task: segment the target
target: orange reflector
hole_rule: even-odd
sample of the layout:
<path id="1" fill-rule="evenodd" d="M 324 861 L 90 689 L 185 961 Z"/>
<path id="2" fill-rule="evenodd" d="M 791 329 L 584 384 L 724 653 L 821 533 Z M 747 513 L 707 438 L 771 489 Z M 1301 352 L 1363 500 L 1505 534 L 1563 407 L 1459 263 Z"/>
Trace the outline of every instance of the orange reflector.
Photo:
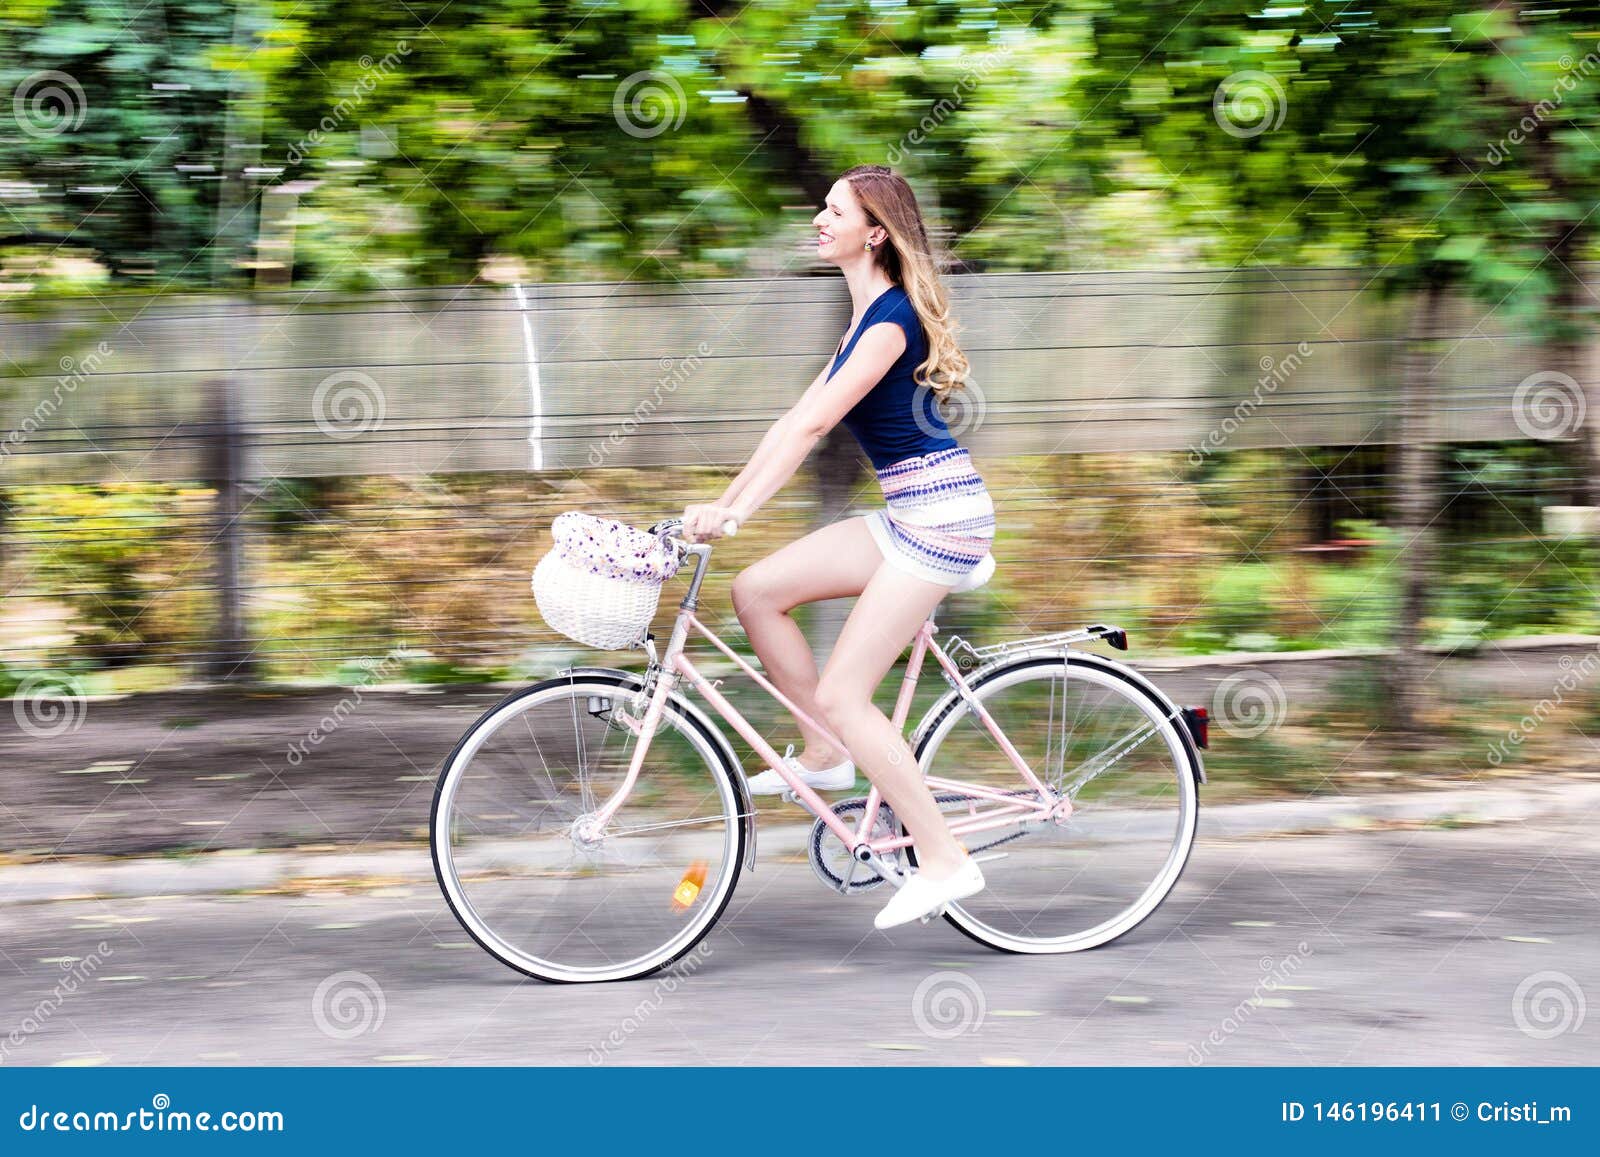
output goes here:
<path id="1" fill-rule="evenodd" d="M 708 866 L 705 861 L 697 860 L 692 862 L 674 891 L 672 897 L 672 906 L 679 911 L 685 910 L 694 904 L 705 881 Z"/>

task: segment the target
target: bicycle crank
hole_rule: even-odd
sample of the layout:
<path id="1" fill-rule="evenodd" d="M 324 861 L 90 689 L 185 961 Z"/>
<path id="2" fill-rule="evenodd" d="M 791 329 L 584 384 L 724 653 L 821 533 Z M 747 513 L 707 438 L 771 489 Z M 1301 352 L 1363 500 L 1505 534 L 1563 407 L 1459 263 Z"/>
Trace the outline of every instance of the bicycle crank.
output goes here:
<path id="1" fill-rule="evenodd" d="M 869 863 L 859 861 L 820 817 L 813 826 L 809 843 L 809 860 L 818 877 L 832 890 L 845 894 L 856 894 L 887 883 L 885 877 Z M 853 829 L 859 826 L 867 801 L 863 796 L 838 802 L 830 811 Z M 870 839 L 890 838 L 897 833 L 897 827 L 892 811 L 886 803 L 880 803 L 877 816 L 869 834 Z M 886 852 L 881 859 L 896 870 L 903 870 L 899 852 Z"/>

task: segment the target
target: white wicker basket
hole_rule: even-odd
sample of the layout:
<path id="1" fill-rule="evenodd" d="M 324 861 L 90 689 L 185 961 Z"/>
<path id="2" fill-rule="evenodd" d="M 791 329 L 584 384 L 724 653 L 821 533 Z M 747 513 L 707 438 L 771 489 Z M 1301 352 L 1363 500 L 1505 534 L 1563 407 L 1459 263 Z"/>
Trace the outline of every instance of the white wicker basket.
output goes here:
<path id="1" fill-rule="evenodd" d="M 531 584 L 540 614 L 550 628 L 582 644 L 604 650 L 628 649 L 640 643 L 648 632 L 658 604 L 662 583 L 677 570 L 678 557 L 662 540 L 621 523 L 576 512 L 566 512 L 551 525 L 556 546 L 539 561 L 532 575 Z"/>

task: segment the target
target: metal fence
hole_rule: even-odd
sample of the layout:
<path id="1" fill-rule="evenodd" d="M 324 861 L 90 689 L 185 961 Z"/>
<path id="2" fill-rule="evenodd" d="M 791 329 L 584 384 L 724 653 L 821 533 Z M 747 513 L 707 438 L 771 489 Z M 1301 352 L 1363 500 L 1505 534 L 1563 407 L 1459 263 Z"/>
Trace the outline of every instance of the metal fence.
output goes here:
<path id="1" fill-rule="evenodd" d="M 95 297 L 0 315 L 4 370 L 0 430 L 10 430 L 6 475 L 17 482 L 206 478 L 206 438 L 216 435 L 219 392 L 234 399 L 247 477 L 453 473 L 740 461 L 822 365 L 848 322 L 849 302 L 838 277 L 789 280 L 436 288 L 353 294 L 283 291 L 237 300 L 209 297 Z M 1203 442 L 1245 402 L 1252 414 L 1228 435 L 1229 447 L 1380 444 L 1394 439 L 1395 368 L 1408 314 L 1405 299 L 1378 300 L 1368 271 L 1303 269 L 1196 272 L 965 275 L 950 279 L 953 308 L 975 370 L 964 439 L 981 455 L 1183 449 Z M 1433 431 L 1437 440 L 1463 442 L 1527 437 L 1512 408 L 1517 385 L 1541 367 L 1541 351 L 1482 303 L 1456 299 L 1447 311 Z"/>
<path id="2" fill-rule="evenodd" d="M 368 586 L 417 626 L 406 632 L 441 657 L 464 661 L 518 652 L 549 638 L 529 616 L 432 630 L 414 602 L 434 589 L 465 585 L 487 602 L 526 593 L 526 545 L 607 468 L 735 466 L 824 363 L 848 323 L 849 301 L 839 279 L 432 288 L 365 293 L 269 292 L 238 300 L 214 297 L 89 297 L 0 312 L 1 486 L 199 481 L 209 500 L 163 517 L 172 552 L 199 551 L 159 592 L 203 599 L 192 631 L 134 648 L 142 660 L 196 660 L 209 671 L 232 671 L 263 652 L 310 662 L 383 650 L 396 628 L 272 635 L 259 622 L 286 598 L 359 599 Z M 982 463 L 1025 463 L 1037 456 L 1171 452 L 1198 459 L 1244 448 L 1286 448 L 1283 479 L 1198 481 L 1178 497 L 1170 470 L 1142 480 L 1015 475 L 1010 510 L 1048 526 L 1051 513 L 1121 502 L 1130 513 L 1186 504 L 1232 511 L 1291 495 L 1310 515 L 1305 543 L 1255 542 L 1251 556 L 1317 549 L 1338 518 L 1383 517 L 1390 477 L 1383 447 L 1397 438 L 1398 373 L 1410 302 L 1377 297 L 1367 270 L 1261 270 L 974 275 L 951 278 L 952 305 L 975 373 L 953 427 Z M 1481 303 L 1457 299 L 1446 310 L 1428 439 L 1460 446 L 1544 439 L 1526 396 L 1545 353 Z M 268 498 L 307 509 L 273 514 L 316 519 L 315 501 L 275 487 L 333 476 L 390 476 L 411 491 L 341 508 L 333 550 L 426 550 L 432 535 L 477 535 L 506 545 L 473 576 L 388 571 L 374 578 L 286 579 L 272 570 Z M 1539 505 L 1562 502 L 1576 479 L 1558 456 L 1487 483 L 1480 478 L 1443 497 L 1440 523 L 1473 538 L 1462 509 L 1516 508 L 1509 536 L 1537 535 Z M 13 559 L 51 546 L 113 544 L 138 518 L 107 513 L 88 525 L 56 514 L 9 510 L 0 546 Z M 1178 565 L 1233 544 L 1117 543 L 1115 536 L 1092 548 L 1042 540 L 1021 545 L 1036 563 Z M 24 600 L 99 604 L 142 595 L 53 571 L 12 571 L 0 613 Z M 531 486 L 511 497 L 429 500 L 440 477 L 499 473 L 522 475 Z M 834 502 L 810 490 L 775 501 L 769 513 L 798 535 Z M 651 491 L 647 478 L 610 512 L 646 522 L 683 498 Z M 858 463 L 841 472 L 847 503 L 876 498 Z M 38 656 L 38 638 L 0 637 L 0 662 Z M 1182 610 L 1149 593 L 1137 607 L 1155 618 Z M 54 657 L 106 653 L 101 645 L 54 647 Z M 1506 541 L 1504 519 L 1475 540 Z M 1586 371 L 1575 404 L 1597 379 Z"/>

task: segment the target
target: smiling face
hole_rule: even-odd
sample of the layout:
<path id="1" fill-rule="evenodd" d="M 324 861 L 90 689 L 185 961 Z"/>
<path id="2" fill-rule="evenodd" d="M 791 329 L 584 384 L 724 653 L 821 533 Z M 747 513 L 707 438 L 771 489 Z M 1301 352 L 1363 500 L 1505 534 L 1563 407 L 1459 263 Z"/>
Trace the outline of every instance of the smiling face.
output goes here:
<path id="1" fill-rule="evenodd" d="M 823 261 L 837 265 L 858 258 L 871 259 L 865 248 L 866 241 L 871 240 L 876 248 L 887 240 L 887 231 L 881 226 L 870 223 L 848 181 L 841 179 L 830 188 L 824 207 L 812 220 L 817 230 L 817 254 Z"/>

